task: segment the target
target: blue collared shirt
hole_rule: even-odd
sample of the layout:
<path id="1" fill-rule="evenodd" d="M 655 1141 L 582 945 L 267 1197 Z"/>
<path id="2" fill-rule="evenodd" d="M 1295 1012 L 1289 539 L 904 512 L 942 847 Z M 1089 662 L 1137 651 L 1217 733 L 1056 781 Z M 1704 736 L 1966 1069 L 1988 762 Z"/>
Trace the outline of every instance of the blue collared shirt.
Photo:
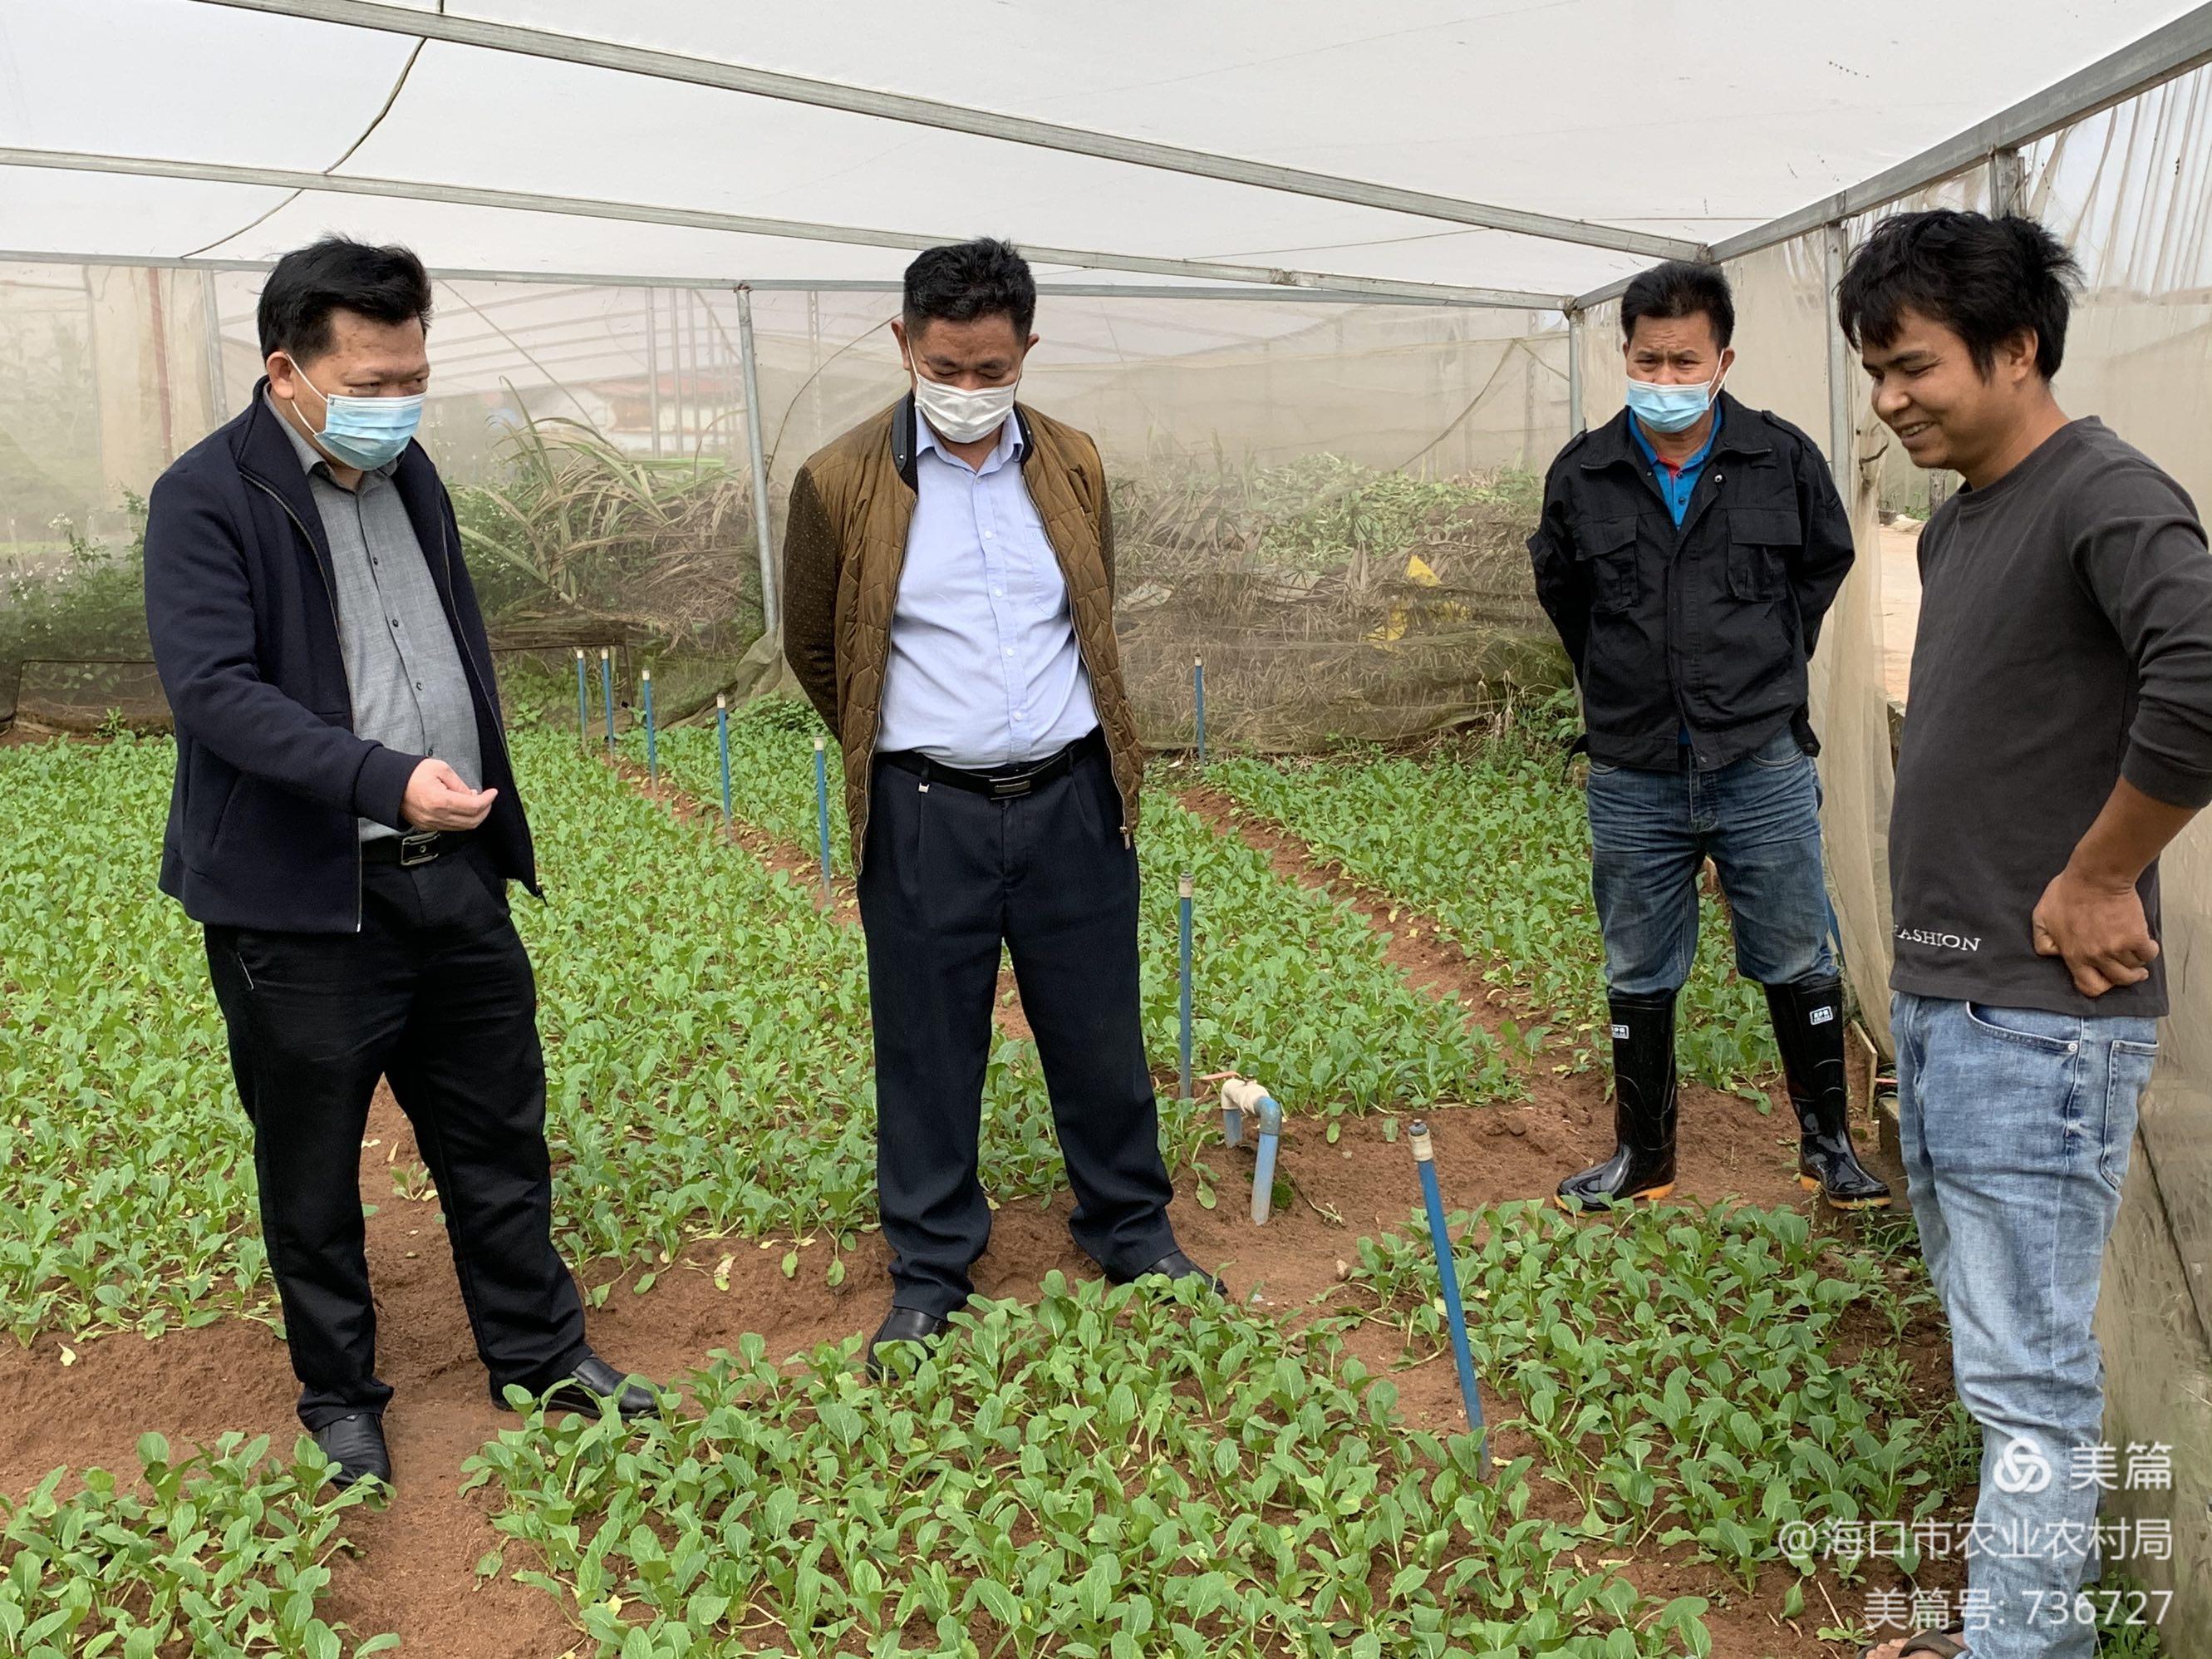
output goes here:
<path id="1" fill-rule="evenodd" d="M 1676 528 L 1681 527 L 1698 478 L 1717 439 L 1721 423 L 1721 410 L 1717 399 L 1712 407 L 1712 423 L 1705 444 L 1678 468 L 1661 459 L 1632 415 L 1629 418 L 1630 431 L 1651 471 Z"/>
<path id="2" fill-rule="evenodd" d="M 945 451 L 925 418 L 916 420 L 916 496 L 890 629 L 878 744 L 881 751 L 915 750 L 946 766 L 981 769 L 1044 759 L 1097 728 L 1099 720 L 1076 638 L 1064 576 L 1021 473 L 1019 422 L 1010 415 L 994 449 L 976 470 Z"/>

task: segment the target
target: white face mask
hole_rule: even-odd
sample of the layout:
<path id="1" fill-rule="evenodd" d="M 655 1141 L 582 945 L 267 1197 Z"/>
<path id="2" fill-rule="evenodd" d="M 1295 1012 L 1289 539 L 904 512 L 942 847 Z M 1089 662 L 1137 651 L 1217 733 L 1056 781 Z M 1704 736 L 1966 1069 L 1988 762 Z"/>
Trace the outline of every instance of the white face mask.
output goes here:
<path id="1" fill-rule="evenodd" d="M 1013 408 L 1018 380 L 1004 386 L 967 391 L 927 379 L 915 369 L 915 403 L 940 436 L 952 442 L 976 442 L 999 430 Z"/>

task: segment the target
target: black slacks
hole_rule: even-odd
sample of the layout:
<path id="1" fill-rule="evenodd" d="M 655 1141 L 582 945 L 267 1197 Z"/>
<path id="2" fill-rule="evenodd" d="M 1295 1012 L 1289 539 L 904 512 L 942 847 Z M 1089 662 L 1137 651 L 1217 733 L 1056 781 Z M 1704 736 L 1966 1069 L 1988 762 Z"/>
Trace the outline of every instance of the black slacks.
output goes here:
<path id="1" fill-rule="evenodd" d="M 1139 1012 L 1137 858 L 1121 836 L 1121 809 L 1103 753 L 1092 753 L 1029 795 L 1000 801 L 878 763 L 859 896 L 869 965 L 878 1109 L 878 1176 L 882 1226 L 890 1251 L 895 1305 L 944 1316 L 971 1295 L 969 1269 L 988 1243 L 992 1216 L 977 1176 L 981 1107 L 1002 940 L 1009 954 L 1040 1056 L 1076 1206 L 1069 1224 L 1076 1243 L 1111 1274 L 1133 1277 L 1176 1248 L 1166 1212 L 1172 1189 L 1159 1148 L 1156 1102 L 1146 1060 Z"/>
<path id="2" fill-rule="evenodd" d="M 358 1165 L 367 1114 L 378 1078 L 387 1077 L 437 1188 L 468 1317 L 495 1398 L 507 1383 L 549 1388 L 587 1356 L 580 1297 L 550 1240 L 550 1157 L 544 1136 L 545 1085 L 531 963 L 508 916 L 503 882 L 482 851 L 469 845 L 423 865 L 364 864 L 362 930 L 356 934 L 297 934 L 211 927 L 204 930 L 211 977 L 227 1022 L 234 1073 L 253 1131 L 263 1231 L 301 1389 L 299 1414 L 311 1431 L 354 1412 L 381 1413 L 392 1391 L 375 1373 L 375 1313 L 367 1267 Z"/>

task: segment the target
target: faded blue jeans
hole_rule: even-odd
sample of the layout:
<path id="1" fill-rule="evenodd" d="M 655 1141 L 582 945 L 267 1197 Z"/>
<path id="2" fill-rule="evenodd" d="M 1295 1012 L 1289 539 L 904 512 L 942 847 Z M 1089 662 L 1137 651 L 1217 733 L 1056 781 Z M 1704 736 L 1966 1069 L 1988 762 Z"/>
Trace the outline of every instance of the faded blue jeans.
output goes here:
<path id="1" fill-rule="evenodd" d="M 1698 878 L 1705 857 L 1712 857 L 1732 913 L 1738 970 L 1747 980 L 1778 986 L 1833 974 L 1819 817 L 1820 794 L 1815 764 L 1785 726 L 1753 753 L 1717 769 L 1656 770 L 1591 763 L 1586 790 L 1593 848 L 1593 895 L 1605 946 L 1607 989 L 1623 996 L 1675 992 L 1686 981 L 1694 960 L 1698 929 Z"/>
<path id="2" fill-rule="evenodd" d="M 1980 1491 L 1969 1548 L 1969 1588 L 1984 1594 L 1989 1623 L 1963 1637 L 1973 1659 L 2089 1659 L 2094 1628 L 2075 1616 L 2073 1596 L 2093 1571 L 2098 1484 L 2078 1476 L 2075 1449 L 2099 1445 L 2103 1426 L 2102 1357 L 2092 1328 L 2106 1243 L 2117 1216 L 2142 1092 L 2156 1055 L 2156 1022 L 2140 1017 L 2093 1018 L 1985 1006 L 1898 992 L 1892 1000 L 1902 1145 L 1910 1194 L 1931 1279 L 1951 1325 L 1956 1392 L 1984 1434 Z"/>

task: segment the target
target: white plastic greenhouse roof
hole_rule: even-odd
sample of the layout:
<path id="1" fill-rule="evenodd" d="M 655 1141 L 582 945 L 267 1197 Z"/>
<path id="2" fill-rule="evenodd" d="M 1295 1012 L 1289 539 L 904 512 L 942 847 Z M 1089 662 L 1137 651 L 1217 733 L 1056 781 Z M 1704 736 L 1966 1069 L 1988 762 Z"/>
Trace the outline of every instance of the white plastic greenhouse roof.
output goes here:
<path id="1" fill-rule="evenodd" d="M 889 282 L 929 241 L 990 232 L 1022 242 L 1046 276 L 1152 286 L 1290 285 L 1350 295 L 1556 305 L 1662 257 L 1722 245 L 1884 175 L 1904 189 L 2212 56 L 2212 7 L 2162 0 L 1451 0 L 1359 8 L 1338 0 L 1117 0 L 1082 8 L 1042 0 L 836 0 L 745 5 L 695 0 L 0 0 L 0 258 L 262 260 L 328 229 L 411 245 L 438 270 L 722 283 Z"/>

